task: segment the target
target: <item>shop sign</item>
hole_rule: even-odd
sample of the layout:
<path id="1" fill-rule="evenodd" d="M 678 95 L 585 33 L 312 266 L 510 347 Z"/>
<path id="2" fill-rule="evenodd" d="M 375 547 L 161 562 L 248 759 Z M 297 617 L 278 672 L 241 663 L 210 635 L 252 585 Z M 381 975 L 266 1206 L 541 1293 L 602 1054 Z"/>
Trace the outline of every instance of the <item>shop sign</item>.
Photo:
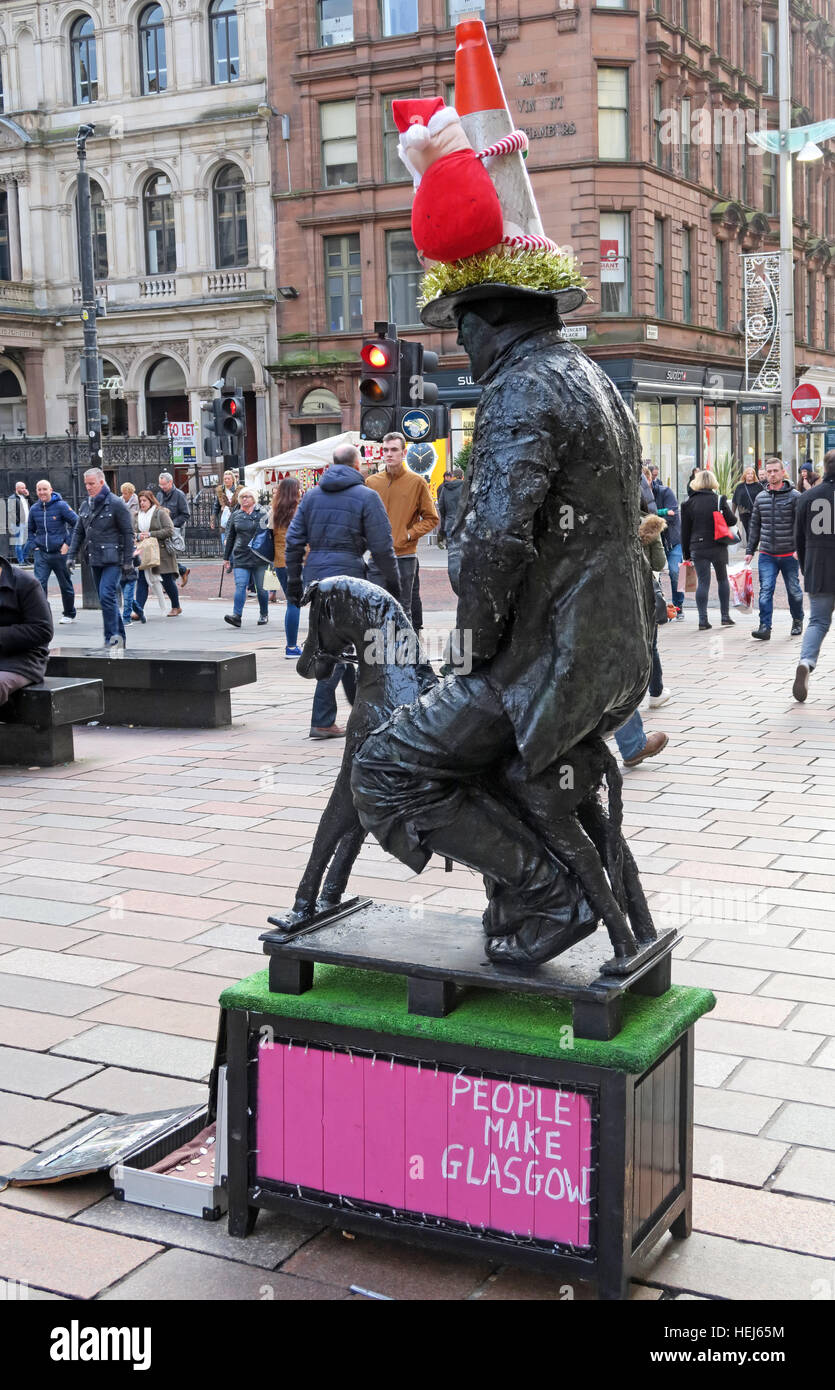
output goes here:
<path id="1" fill-rule="evenodd" d="M 606 283 L 623 283 L 625 278 L 625 262 L 619 242 L 617 238 L 608 238 L 600 240 L 600 258 L 601 266 L 600 270 L 601 282 Z"/>
<path id="2" fill-rule="evenodd" d="M 745 415 L 764 415 L 768 413 L 770 408 L 769 404 L 764 402 L 739 402 L 738 407 L 739 413 Z"/>

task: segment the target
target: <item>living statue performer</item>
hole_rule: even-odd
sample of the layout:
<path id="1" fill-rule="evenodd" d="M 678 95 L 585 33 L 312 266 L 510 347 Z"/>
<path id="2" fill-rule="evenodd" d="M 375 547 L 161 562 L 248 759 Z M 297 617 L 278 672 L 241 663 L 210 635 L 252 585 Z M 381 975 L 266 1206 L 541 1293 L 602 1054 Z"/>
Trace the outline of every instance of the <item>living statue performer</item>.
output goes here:
<path id="1" fill-rule="evenodd" d="M 391 717 L 367 738 L 354 760 L 350 785 L 361 823 L 387 850 L 418 873 L 435 852 L 483 874 L 489 900 L 483 921 L 490 960 L 527 965 L 556 957 L 595 928 L 598 914 L 574 874 L 547 843 L 552 823 L 577 804 L 572 779 L 577 745 L 609 734 L 631 715 L 648 687 L 653 604 L 650 576 L 638 543 L 640 448 L 635 421 L 613 384 L 593 361 L 561 336 L 561 313 L 584 302 L 585 291 L 566 282 L 566 259 L 531 238 L 531 247 L 482 253 L 460 248 L 461 261 L 428 273 L 425 286 L 441 291 L 422 308 L 423 322 L 436 329 L 455 328 L 482 390 L 476 416 L 468 478 L 452 538 L 461 547 L 457 628 L 472 645 L 472 671 L 448 678 Z M 481 105 L 494 115 L 498 80 L 481 23 L 467 22 L 456 33 L 481 34 L 456 68 L 456 91 L 474 111 L 473 93 L 487 87 Z M 515 148 L 494 162 L 491 177 L 502 194 L 501 165 L 523 157 Z M 655 937 L 648 918 L 639 940 Z M 517 200 L 521 184 L 517 172 L 510 183 Z"/>

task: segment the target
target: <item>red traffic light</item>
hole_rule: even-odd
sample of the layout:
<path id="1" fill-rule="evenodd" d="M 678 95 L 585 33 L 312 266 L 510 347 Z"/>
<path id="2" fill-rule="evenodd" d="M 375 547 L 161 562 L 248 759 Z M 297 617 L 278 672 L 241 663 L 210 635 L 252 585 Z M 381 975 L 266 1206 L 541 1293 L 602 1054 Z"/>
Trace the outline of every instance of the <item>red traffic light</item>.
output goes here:
<path id="1" fill-rule="evenodd" d="M 227 403 L 227 408 L 229 413 L 233 415 L 237 414 L 237 403 L 234 399 L 230 399 Z"/>
<path id="2" fill-rule="evenodd" d="M 375 369 L 384 369 L 393 365 L 393 353 L 386 345 L 379 342 L 371 342 L 365 344 L 361 350 L 361 358 L 366 364 Z"/>

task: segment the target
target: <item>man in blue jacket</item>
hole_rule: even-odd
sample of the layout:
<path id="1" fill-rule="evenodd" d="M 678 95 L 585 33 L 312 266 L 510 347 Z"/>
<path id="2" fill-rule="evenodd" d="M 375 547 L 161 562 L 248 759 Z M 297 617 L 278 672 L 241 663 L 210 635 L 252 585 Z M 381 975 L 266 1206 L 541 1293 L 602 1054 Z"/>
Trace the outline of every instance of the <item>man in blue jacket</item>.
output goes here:
<path id="1" fill-rule="evenodd" d="M 47 597 L 50 574 L 55 574 L 62 597 L 63 613 L 60 625 L 72 623 L 76 618 L 74 590 L 65 559 L 78 517 L 48 480 L 40 480 L 36 486 L 37 502 L 30 507 L 28 523 L 28 550 L 34 553 L 34 573 Z"/>
<path id="2" fill-rule="evenodd" d="M 323 473 L 318 486 L 305 492 L 286 534 L 287 602 L 299 604 L 305 584 L 320 579 L 343 575 L 366 578 L 365 552 L 370 550 L 374 566 L 382 573 L 387 591 L 400 600 L 400 581 L 390 522 L 381 498 L 365 484 L 361 475 L 359 450 L 348 444 L 334 450 L 332 465 Z M 352 704 L 356 685 L 354 668 L 338 662 L 329 678 L 318 681 L 314 695 L 310 735 L 314 739 L 345 737 L 345 728 L 336 725 L 336 690 L 341 679 L 347 696 Z M 306 545 L 309 549 L 302 578 L 303 557 Z"/>
<path id="3" fill-rule="evenodd" d="M 71 569 L 80 550 L 84 552 L 90 566 L 101 604 L 105 646 L 125 645 L 125 632 L 120 609 L 120 581 L 123 576 L 132 578 L 134 574 L 133 559 L 135 544 L 131 514 L 123 501 L 109 491 L 102 469 L 90 468 L 83 474 L 88 499 L 82 504 L 67 556 L 67 566 Z"/>

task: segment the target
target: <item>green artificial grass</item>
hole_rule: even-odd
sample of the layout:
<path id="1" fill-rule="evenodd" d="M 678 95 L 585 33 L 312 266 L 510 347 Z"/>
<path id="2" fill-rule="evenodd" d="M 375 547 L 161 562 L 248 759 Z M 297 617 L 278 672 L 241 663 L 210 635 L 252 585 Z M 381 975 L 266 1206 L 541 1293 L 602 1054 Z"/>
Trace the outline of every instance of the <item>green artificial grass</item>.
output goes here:
<path id="1" fill-rule="evenodd" d="M 611 1042 L 574 1038 L 571 1031 L 571 1007 L 568 1002 L 541 996 L 473 988 L 467 991 L 451 1014 L 441 1020 L 408 1013 L 405 976 L 316 963 L 313 989 L 299 996 L 270 993 L 266 968 L 226 989 L 220 997 L 221 1007 L 299 1018 L 396 1035 L 571 1061 L 641 1075 L 686 1029 L 715 1005 L 715 996 L 706 989 L 675 986 L 659 999 L 627 994 L 624 1001 L 624 1026 Z"/>

